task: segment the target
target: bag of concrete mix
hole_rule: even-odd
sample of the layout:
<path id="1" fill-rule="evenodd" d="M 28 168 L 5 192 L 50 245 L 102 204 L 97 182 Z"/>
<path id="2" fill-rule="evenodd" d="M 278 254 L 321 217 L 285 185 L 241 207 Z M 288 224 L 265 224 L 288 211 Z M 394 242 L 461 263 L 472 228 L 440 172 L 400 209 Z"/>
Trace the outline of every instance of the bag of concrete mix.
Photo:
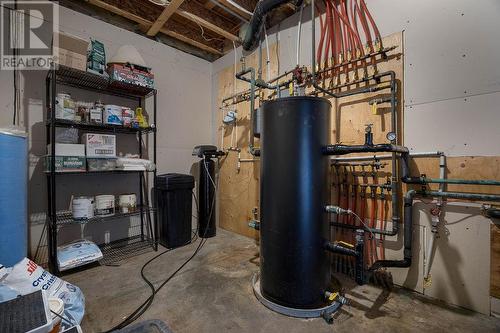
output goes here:
<path id="1" fill-rule="evenodd" d="M 80 324 L 84 315 L 85 307 L 85 299 L 83 294 L 79 288 L 53 275 L 39 266 L 34 262 L 25 258 L 11 268 L 7 268 L 0 265 L 0 284 L 12 290 L 16 291 L 19 295 L 24 295 L 39 290 L 45 290 L 48 296 L 61 299 L 64 304 L 64 311 L 63 316 L 71 322 L 75 324 Z M 67 322 L 63 321 L 62 324 L 65 328 L 70 327 Z"/>

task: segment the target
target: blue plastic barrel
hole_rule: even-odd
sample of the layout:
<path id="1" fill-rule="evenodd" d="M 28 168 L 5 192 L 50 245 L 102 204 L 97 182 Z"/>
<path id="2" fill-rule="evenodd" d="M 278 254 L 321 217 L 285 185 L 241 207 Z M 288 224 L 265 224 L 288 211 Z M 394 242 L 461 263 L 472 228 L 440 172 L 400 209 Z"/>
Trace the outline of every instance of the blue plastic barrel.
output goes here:
<path id="1" fill-rule="evenodd" d="M 7 128 L 0 128 L 0 264 L 6 266 L 12 266 L 27 256 L 27 245 L 28 241 L 27 228 L 27 191 L 28 161 L 27 138 L 25 132 L 19 130 Z"/>

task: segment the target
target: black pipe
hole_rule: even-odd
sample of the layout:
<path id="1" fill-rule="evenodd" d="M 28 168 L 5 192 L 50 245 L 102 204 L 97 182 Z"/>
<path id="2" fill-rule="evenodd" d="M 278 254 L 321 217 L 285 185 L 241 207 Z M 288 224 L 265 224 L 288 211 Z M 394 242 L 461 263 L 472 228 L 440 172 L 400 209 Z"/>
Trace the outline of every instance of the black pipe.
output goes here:
<path id="1" fill-rule="evenodd" d="M 360 145 L 346 145 L 337 144 L 333 145 L 328 145 L 323 148 L 323 153 L 326 155 L 343 155 L 352 153 L 373 152 L 387 152 L 404 153 L 408 154 L 408 148 L 391 144 L 380 144 L 366 145 L 368 144 Z"/>
<path id="2" fill-rule="evenodd" d="M 260 0 L 257 4 L 252 16 L 249 26 L 242 44 L 244 51 L 250 51 L 254 50 L 257 46 L 259 41 L 266 15 L 271 11 L 283 4 L 290 2 L 293 2 L 296 6 L 300 6 L 302 4 L 302 0 L 290 1 L 292 0 Z"/>
<path id="3" fill-rule="evenodd" d="M 350 249 L 346 247 L 342 246 L 335 242 L 328 242 L 326 243 L 325 244 L 325 249 L 333 253 L 336 253 L 355 257 L 359 256 L 359 253 L 354 249 Z"/>
<path id="4" fill-rule="evenodd" d="M 216 212 L 214 208 L 215 206 L 215 185 L 211 183 L 215 180 L 215 162 L 209 158 L 203 158 L 199 163 L 199 173 L 198 196 L 199 205 L 198 222 L 198 235 L 202 238 L 210 238 L 216 236 Z"/>
<path id="5" fill-rule="evenodd" d="M 364 275 L 365 271 L 364 267 L 364 231 L 359 229 L 356 232 L 356 246 L 355 248 L 358 254 L 360 254 L 356 257 L 355 268 L 355 280 L 359 285 L 363 285 L 365 283 L 365 279 Z"/>
<path id="6" fill-rule="evenodd" d="M 489 217 L 490 218 L 495 218 L 500 219 L 500 209 L 492 208 L 490 208 L 485 210 L 485 216 Z"/>
<path id="7" fill-rule="evenodd" d="M 403 260 L 378 260 L 371 266 L 370 270 L 375 270 L 379 268 L 386 267 L 397 267 L 406 268 L 411 266 L 412 260 L 412 247 L 413 225 L 412 213 L 413 203 L 413 199 L 416 193 L 416 190 L 409 190 L 406 194 L 404 198 L 404 245 Z"/>

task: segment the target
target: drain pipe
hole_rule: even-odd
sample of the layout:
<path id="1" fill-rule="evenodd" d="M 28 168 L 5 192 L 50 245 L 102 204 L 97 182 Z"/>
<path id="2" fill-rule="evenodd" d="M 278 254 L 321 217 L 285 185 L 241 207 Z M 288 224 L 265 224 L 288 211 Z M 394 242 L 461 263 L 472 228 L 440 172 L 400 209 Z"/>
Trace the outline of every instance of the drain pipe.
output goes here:
<path id="1" fill-rule="evenodd" d="M 486 217 L 500 219 L 500 209 L 494 208 L 489 208 L 484 210 L 484 213 Z"/>
<path id="2" fill-rule="evenodd" d="M 413 209 L 413 198 L 418 193 L 414 190 L 409 190 L 404 197 L 404 233 L 403 240 L 404 244 L 403 259 L 401 260 L 378 260 L 371 266 L 370 270 L 374 270 L 385 267 L 399 267 L 404 268 L 410 267 L 412 262 L 412 247 L 413 225 L 413 215 L 412 217 Z"/>
<path id="3" fill-rule="evenodd" d="M 252 67 L 245 69 L 245 65 L 243 61 L 242 67 L 243 67 L 242 71 L 238 72 L 235 76 L 239 79 L 250 83 L 251 86 L 250 91 L 250 124 L 253 124 L 253 120 L 255 105 L 255 69 Z M 260 149 L 254 147 L 254 131 L 253 126 L 250 126 L 249 136 L 250 134 L 249 143 L 249 152 L 254 156 L 260 156 Z M 247 74 L 250 73 L 250 81 L 247 78 L 243 76 Z"/>
<path id="4" fill-rule="evenodd" d="M 357 284 L 361 285 L 365 283 L 364 270 L 364 231 L 360 229 L 356 229 L 356 245 L 354 245 L 338 242 L 325 242 L 325 249 L 330 252 L 355 257 L 355 279 Z"/>
<path id="5" fill-rule="evenodd" d="M 434 244 L 436 239 L 438 235 L 438 227 L 441 220 L 442 214 L 442 207 L 444 203 L 444 198 L 440 197 L 437 204 L 436 203 L 436 208 L 430 210 L 431 216 L 431 236 L 429 241 L 427 245 L 427 251 L 424 258 L 424 278 L 427 282 L 430 277 L 430 271 L 433 259 L 434 249 Z M 444 154 L 440 156 L 440 179 L 445 179 L 446 175 L 446 158 Z M 446 183 L 439 183 L 439 192 L 443 192 L 446 191 Z"/>

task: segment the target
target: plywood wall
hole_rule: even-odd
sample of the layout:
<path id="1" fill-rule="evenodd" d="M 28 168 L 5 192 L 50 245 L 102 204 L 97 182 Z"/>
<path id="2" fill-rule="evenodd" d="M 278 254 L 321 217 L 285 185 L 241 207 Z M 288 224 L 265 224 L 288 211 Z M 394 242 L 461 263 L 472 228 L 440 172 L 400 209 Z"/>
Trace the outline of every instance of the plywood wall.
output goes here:
<path id="1" fill-rule="evenodd" d="M 433 272 L 434 282 L 423 280 L 423 269 L 426 259 L 424 254 L 430 235 L 430 225 L 429 210 L 434 206 L 427 200 L 421 205 L 416 205 L 414 215 L 414 264 L 411 269 L 392 269 L 395 283 L 438 298 L 485 313 L 489 313 L 489 243 L 489 220 L 481 216 L 477 205 L 468 210 L 469 204 L 458 207 L 451 205 L 445 215 L 443 235 L 437 243 Z M 220 227 L 256 239 L 259 233 L 248 227 L 248 221 L 253 218 L 253 209 L 259 207 L 259 161 L 245 162 L 237 169 L 238 154 L 232 151 L 222 162 L 220 184 Z M 367 103 L 371 98 L 384 96 L 383 92 L 355 96 L 332 101 L 332 120 L 330 137 L 332 143 L 359 144 L 364 142 L 364 129 L 366 124 L 373 124 L 374 143 L 387 143 L 386 133 L 390 131 L 390 110 L 388 104 L 378 106 L 375 114 Z M 447 178 L 500 179 L 499 157 L 493 156 L 465 156 L 447 158 Z M 398 83 L 398 137 L 403 145 L 404 131 L 403 91 L 404 85 L 404 56 L 403 33 L 397 33 L 384 38 L 384 46 L 396 46 L 386 61 L 379 61 L 376 68 L 380 72 L 391 70 L 395 72 Z M 244 102 L 233 106 L 238 112 L 238 147 L 242 149 L 240 158 L 253 159 L 248 152 L 249 122 L 249 102 Z M 248 84 L 238 81 L 234 90 L 234 70 L 232 66 L 218 72 L 218 88 L 217 105 L 220 106 L 223 98 L 248 88 Z M 415 158 L 411 163 L 413 176 L 424 174 L 437 179 L 439 175 L 439 158 Z M 386 238 L 386 259 L 398 259 L 402 257 L 402 236 Z M 499 193 L 499 189 L 494 187 L 449 185 L 447 190 L 468 192 Z M 223 135 L 225 148 L 229 147 L 234 129 L 218 126 L 219 146 Z M 376 171 L 376 179 L 380 183 L 390 176 L 391 161 L 386 159 L 384 168 Z M 332 169 L 332 202 L 336 202 L 338 190 L 337 170 L 342 175 L 344 168 Z M 366 167 L 367 180 L 362 178 L 361 169 L 357 166 L 355 182 L 372 182 L 371 169 Z M 459 260 L 454 270 L 456 277 L 449 277 L 449 267 L 444 264 L 450 260 Z M 388 221 L 392 213 L 390 196 L 386 196 L 385 216 Z M 276 44 L 272 44 L 270 53 L 275 65 Z M 474 241 L 477 245 L 474 249 L 466 249 L 463 244 Z M 247 65 L 256 64 L 255 56 L 247 60 Z M 275 76 L 277 70 L 273 64 L 271 77 Z M 222 112 L 218 112 L 218 124 L 221 124 Z M 469 219 L 470 212 L 476 217 Z M 367 212 L 372 202 L 368 201 Z M 499 263 L 492 262 L 492 268 Z M 430 189 L 438 189 L 433 184 Z M 390 228 L 390 220 L 386 225 Z M 478 284 L 485 288 L 477 288 Z M 408 187 L 403 186 L 402 192 Z"/>

